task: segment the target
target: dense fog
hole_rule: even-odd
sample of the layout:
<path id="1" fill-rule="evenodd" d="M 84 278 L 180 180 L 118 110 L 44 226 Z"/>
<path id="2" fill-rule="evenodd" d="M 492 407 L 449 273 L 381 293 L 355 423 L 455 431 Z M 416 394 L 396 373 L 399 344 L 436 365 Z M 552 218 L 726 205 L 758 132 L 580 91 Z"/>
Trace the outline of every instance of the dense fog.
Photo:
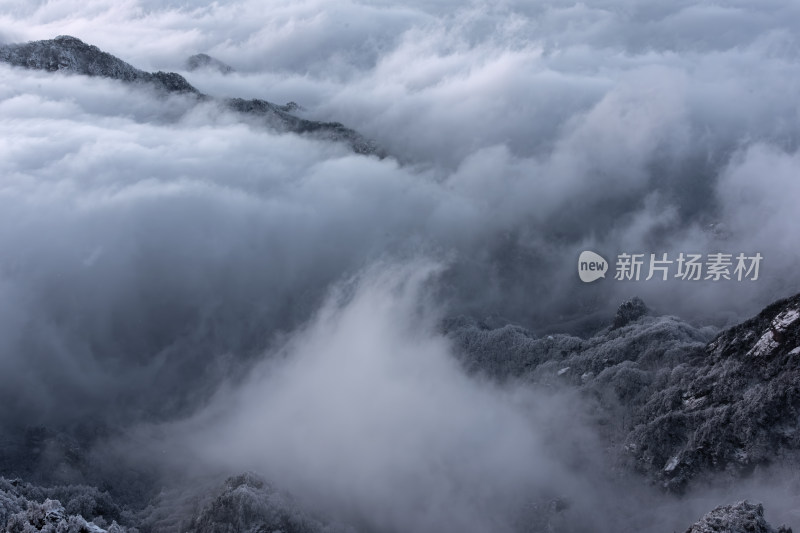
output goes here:
<path id="1" fill-rule="evenodd" d="M 658 519 L 627 518 L 652 532 L 683 528 L 718 501 L 676 503 L 610 464 L 588 406 L 574 391 L 513 382 L 499 383 L 464 371 L 442 322 L 459 316 L 522 325 L 537 334 L 565 333 L 586 336 L 611 323 L 616 306 L 635 294 L 659 314 L 673 314 L 711 333 L 756 314 L 765 304 L 800 291 L 797 204 L 800 193 L 800 41 L 800 7 L 789 1 L 528 2 L 250 1 L 0 1 L 0 45 L 71 34 L 144 70 L 177 71 L 212 100 L 161 92 L 115 80 L 0 66 L 0 428 L 13 444 L 31 427 L 86 431 L 101 477 L 143 464 L 157 480 L 256 471 L 313 508 L 370 531 L 517 531 L 529 501 L 569 496 L 577 530 L 596 531 L 589 511 L 608 514 L 607 531 L 623 529 L 627 514 L 613 506 L 666 508 Z M 619 253 L 761 253 L 758 281 L 613 280 L 614 260 Z M 228 96 L 298 103 L 300 117 L 342 123 L 377 143 L 381 157 L 355 154 L 344 144 L 273 131 L 219 105 Z M 593 249 L 612 263 L 606 279 L 586 285 L 575 275 L 579 253 Z M 92 482 L 84 472 L 44 468 L 29 466 L 43 482 Z M 203 51 L 235 71 L 187 70 L 186 59 Z"/>

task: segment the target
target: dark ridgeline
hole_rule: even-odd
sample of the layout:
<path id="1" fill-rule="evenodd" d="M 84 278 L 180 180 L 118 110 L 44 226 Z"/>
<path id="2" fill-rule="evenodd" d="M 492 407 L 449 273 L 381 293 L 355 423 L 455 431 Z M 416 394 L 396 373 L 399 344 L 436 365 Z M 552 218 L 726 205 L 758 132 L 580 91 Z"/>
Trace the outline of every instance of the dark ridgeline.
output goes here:
<path id="1" fill-rule="evenodd" d="M 58 71 L 117 80 L 130 84 L 139 84 L 154 88 L 162 94 L 181 94 L 194 96 L 200 101 L 212 100 L 189 83 L 184 77 L 176 73 L 159 71 L 154 73 L 143 71 L 112 55 L 71 36 L 59 36 L 54 39 L 0 46 L 0 61 L 19 67 L 54 72 Z M 249 100 L 235 98 L 219 100 L 221 104 L 231 110 L 256 119 L 260 123 L 279 132 L 296 133 L 314 138 L 347 144 L 358 154 L 383 156 L 375 144 L 358 133 L 337 122 L 322 122 L 305 119 L 292 113 L 302 110 L 295 104 L 278 105 L 261 99 Z M 215 68 L 228 73 L 228 66 L 204 54 L 190 57 L 188 63 L 189 70 L 205 67 Z"/>
<path id="2" fill-rule="evenodd" d="M 221 61 L 206 54 L 202 53 L 190 56 L 187 60 L 186 67 L 187 71 L 208 70 L 216 71 L 222 74 L 230 74 L 236 71 L 234 68 Z"/>
<path id="3" fill-rule="evenodd" d="M 172 93 L 187 93 L 201 95 L 201 93 L 184 78 L 176 73 L 163 72 L 149 73 L 136 68 L 122 60 L 74 37 L 68 36 L 59 36 L 54 39 L 0 46 L 0 60 L 14 66 L 53 72 L 62 71 L 78 74 L 108 78 L 130 83 L 150 84 L 160 90 Z"/>

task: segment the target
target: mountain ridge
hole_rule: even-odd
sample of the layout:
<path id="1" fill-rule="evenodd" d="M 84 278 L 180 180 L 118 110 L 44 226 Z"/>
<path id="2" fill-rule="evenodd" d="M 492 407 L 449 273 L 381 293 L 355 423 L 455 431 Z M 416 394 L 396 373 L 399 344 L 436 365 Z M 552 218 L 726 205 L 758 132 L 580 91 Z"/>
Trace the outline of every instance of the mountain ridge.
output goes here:
<path id="1" fill-rule="evenodd" d="M 344 142 L 357 154 L 385 156 L 372 141 L 340 123 L 309 120 L 293 114 L 299 107 L 295 104 L 278 105 L 266 100 L 233 98 L 217 99 L 203 93 L 182 76 L 174 72 L 149 72 L 139 69 L 119 58 L 73 36 L 61 35 L 53 39 L 0 45 L 0 61 L 15 67 L 52 72 L 66 72 L 74 74 L 111 79 L 133 85 L 148 86 L 163 94 L 181 94 L 196 98 L 198 102 L 214 100 L 230 111 L 257 119 L 266 127 L 282 133 L 293 133 L 320 140 Z"/>
<path id="2" fill-rule="evenodd" d="M 627 318 L 587 339 L 566 335 L 538 336 L 519 326 L 493 327 L 463 318 L 449 321 L 443 328 L 455 341 L 465 370 L 500 381 L 519 380 L 545 386 L 568 386 L 577 388 L 591 402 L 598 406 L 598 423 L 609 440 L 620 443 L 614 450 L 620 460 L 669 492 L 683 493 L 703 476 L 721 476 L 736 480 L 780 461 L 800 466 L 800 294 L 771 303 L 753 318 L 713 335 L 708 328 L 697 328 L 677 318 L 648 316 L 642 301 L 623 302 L 617 315 Z M 630 316 L 630 308 L 639 308 L 639 312 Z"/>
<path id="3" fill-rule="evenodd" d="M 187 60 L 185 66 L 188 71 L 205 70 L 213 70 L 226 75 L 235 72 L 235 69 L 229 65 L 219 60 L 204 53 L 191 55 Z"/>

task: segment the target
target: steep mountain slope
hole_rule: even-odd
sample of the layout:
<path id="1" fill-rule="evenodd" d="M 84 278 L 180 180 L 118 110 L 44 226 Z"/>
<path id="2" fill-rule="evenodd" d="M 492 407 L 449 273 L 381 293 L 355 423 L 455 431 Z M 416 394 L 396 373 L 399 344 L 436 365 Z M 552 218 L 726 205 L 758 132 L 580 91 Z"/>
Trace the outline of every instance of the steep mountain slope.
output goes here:
<path id="1" fill-rule="evenodd" d="M 598 422 L 611 440 L 622 443 L 615 450 L 621 460 L 633 459 L 635 467 L 670 491 L 684 491 L 693 480 L 707 474 L 736 478 L 779 460 L 796 461 L 800 450 L 800 295 L 771 304 L 757 316 L 712 338 L 713 329 L 697 328 L 674 317 L 653 317 L 644 315 L 643 304 L 631 301 L 621 306 L 615 325 L 588 339 L 559 335 L 541 337 L 513 324 L 495 328 L 467 319 L 452 320 L 444 327 L 457 342 L 465 368 L 501 380 L 520 379 L 541 384 L 579 387 L 587 398 L 597 403 Z"/>
<path id="2" fill-rule="evenodd" d="M 546 387 L 577 388 L 595 407 L 596 422 L 623 472 L 634 466 L 669 492 L 682 491 L 698 481 L 724 475 L 737 480 L 757 466 L 771 464 L 796 465 L 800 442 L 798 428 L 800 401 L 800 295 L 771 304 L 756 317 L 718 334 L 711 328 L 697 328 L 674 317 L 651 317 L 640 300 L 623 303 L 614 324 L 587 339 L 562 335 L 538 336 L 513 324 L 495 327 L 467 318 L 450 319 L 443 326 L 457 346 L 462 363 L 471 372 L 502 381 L 514 380 Z M 152 501 L 131 505 L 131 499 L 120 492 L 108 493 L 76 480 L 73 484 L 50 484 L 42 477 L 37 485 L 0 478 L 0 525 L 6 531 L 92 531 L 97 532 L 150 531 L 356 531 L 346 526 L 328 523 L 303 509 L 292 498 L 251 473 L 229 478 L 222 487 L 198 488 L 189 497 L 179 491 L 156 493 Z M 761 504 L 742 502 L 714 509 L 688 529 L 686 533 L 739 532 L 789 533 L 790 528 L 774 528 L 766 522 Z M 556 503 L 545 508 L 536 508 L 524 531 L 570 531 L 570 525 L 554 526 L 559 521 L 548 519 L 570 503 Z M 68 462 L 88 444 L 75 449 L 71 439 L 50 438 L 47 455 Z M 1 475 L 14 471 L 13 465 L 5 464 Z M 46 468 L 55 471 L 61 467 L 51 461 Z"/>
<path id="3" fill-rule="evenodd" d="M 48 71 L 65 71 L 77 74 L 109 78 L 131 83 L 145 83 L 167 92 L 190 93 L 200 95 L 199 91 L 178 74 L 165 72 L 148 73 L 138 69 L 118 58 L 101 50 L 95 46 L 89 45 L 74 37 L 68 36 L 59 36 L 51 40 L 36 41 L 22 44 L 13 44 L 0 47 L 0 60 L 15 66 Z"/>
<path id="4" fill-rule="evenodd" d="M 146 72 L 136 68 L 122 60 L 74 37 L 60 36 L 54 39 L 18 44 L 0 45 L 0 60 L 13 66 L 52 72 L 56 71 L 118 80 L 125 83 L 146 86 L 165 94 L 182 94 L 196 97 L 198 102 L 212 100 L 209 96 L 202 93 L 179 74 L 171 72 Z M 256 120 L 260 124 L 280 132 L 291 132 L 323 140 L 346 143 L 357 153 L 366 155 L 373 154 L 381 155 L 375 144 L 356 132 L 337 122 L 322 122 L 305 119 L 292 113 L 298 109 L 296 105 L 282 106 L 258 99 L 248 100 L 233 98 L 218 101 L 225 108 Z M 201 64 L 203 60 L 197 60 L 191 64 Z"/>
<path id="5" fill-rule="evenodd" d="M 679 490 L 704 471 L 724 472 L 733 476 L 746 475 L 755 468 L 781 460 L 795 460 L 800 447 L 800 295 L 770 305 L 756 317 L 722 333 L 695 357 L 676 367 L 637 411 L 639 425 L 629 434 L 627 446 L 642 467 L 660 480 L 667 487 Z"/>

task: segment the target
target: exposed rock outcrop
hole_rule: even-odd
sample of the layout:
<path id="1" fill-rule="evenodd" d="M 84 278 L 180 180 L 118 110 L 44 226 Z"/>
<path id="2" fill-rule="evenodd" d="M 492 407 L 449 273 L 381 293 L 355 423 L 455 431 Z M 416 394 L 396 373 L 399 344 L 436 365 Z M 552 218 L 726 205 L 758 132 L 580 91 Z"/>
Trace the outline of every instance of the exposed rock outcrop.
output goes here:
<path id="1" fill-rule="evenodd" d="M 764 517 L 764 507 L 760 504 L 755 504 L 744 501 L 736 504 L 718 507 L 707 514 L 688 529 L 685 533 L 792 533 L 791 529 L 784 526 L 775 529 L 767 523 Z"/>
<path id="2" fill-rule="evenodd" d="M 680 490 L 702 471 L 714 471 L 736 476 L 748 473 L 758 466 L 767 465 L 779 458 L 792 460 L 800 449 L 800 295 L 772 304 L 754 318 L 723 332 L 698 355 L 674 367 L 653 389 L 644 405 L 637 409 L 638 424 L 628 437 L 628 447 L 644 469 L 654 475 L 668 488 Z"/>

